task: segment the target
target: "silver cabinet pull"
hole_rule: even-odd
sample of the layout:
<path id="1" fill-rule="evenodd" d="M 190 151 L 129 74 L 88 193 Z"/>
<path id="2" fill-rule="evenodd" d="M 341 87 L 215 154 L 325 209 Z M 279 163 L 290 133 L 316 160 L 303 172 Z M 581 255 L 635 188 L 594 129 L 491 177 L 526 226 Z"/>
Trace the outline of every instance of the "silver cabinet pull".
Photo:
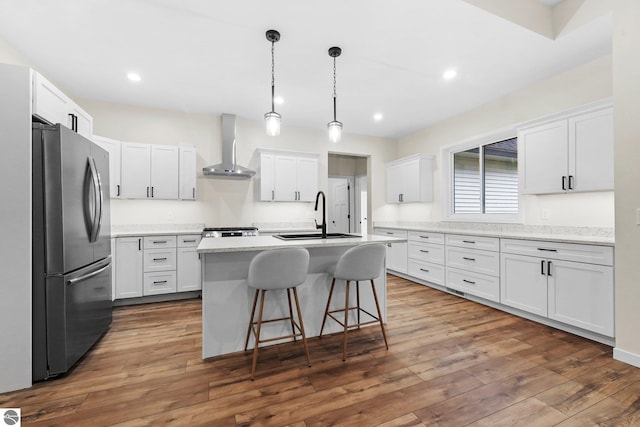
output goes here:
<path id="1" fill-rule="evenodd" d="M 428 236 L 426 236 L 421 235 L 418 237 L 422 238 L 427 239 L 430 237 Z"/>
<path id="2" fill-rule="evenodd" d="M 430 271 L 428 269 L 420 268 L 421 271 L 429 273 L 428 272 Z"/>
<path id="3" fill-rule="evenodd" d="M 541 248 L 537 248 L 537 250 L 542 251 L 553 252 L 557 252 L 557 249 Z"/>
<path id="4" fill-rule="evenodd" d="M 427 250 L 420 250 L 420 252 L 425 253 L 429 253 L 429 251 Z"/>
<path id="5" fill-rule="evenodd" d="M 552 276 L 551 272 L 552 262 L 553 261 L 547 261 L 547 274 L 548 276 Z"/>
<path id="6" fill-rule="evenodd" d="M 545 261 L 543 260 L 541 260 L 541 275 L 545 275 L 545 269 L 544 271 Z"/>
<path id="7" fill-rule="evenodd" d="M 195 240 L 183 240 L 183 242 L 188 243 L 193 243 L 197 241 Z"/>
<path id="8" fill-rule="evenodd" d="M 471 284 L 474 284 L 475 286 L 476 282 L 474 281 L 470 281 L 466 279 L 463 279 L 463 282 Z"/>
<path id="9" fill-rule="evenodd" d="M 156 244 L 165 244 L 168 242 L 165 240 L 161 240 L 163 241 L 158 240 L 154 240 L 153 243 Z"/>
<path id="10" fill-rule="evenodd" d="M 192 196 L 194 200 L 195 198 L 195 187 L 193 187 L 192 190 Z"/>
<path id="11" fill-rule="evenodd" d="M 472 244 L 476 244 L 476 242 L 474 241 L 467 240 L 463 240 L 463 243 Z"/>
<path id="12" fill-rule="evenodd" d="M 163 284 L 167 283 L 167 280 L 163 280 L 165 281 L 154 281 L 153 284 L 155 285 L 159 284 Z"/>
<path id="13" fill-rule="evenodd" d="M 146 197 L 149 197 L 149 188 L 147 185 L 146 190 Z"/>
<path id="14" fill-rule="evenodd" d="M 153 261 L 164 261 L 168 259 L 165 257 L 161 258 L 153 258 Z"/>
<path id="15" fill-rule="evenodd" d="M 463 257 L 464 260 L 471 261 L 476 261 L 476 259 L 474 258 L 467 257 Z"/>

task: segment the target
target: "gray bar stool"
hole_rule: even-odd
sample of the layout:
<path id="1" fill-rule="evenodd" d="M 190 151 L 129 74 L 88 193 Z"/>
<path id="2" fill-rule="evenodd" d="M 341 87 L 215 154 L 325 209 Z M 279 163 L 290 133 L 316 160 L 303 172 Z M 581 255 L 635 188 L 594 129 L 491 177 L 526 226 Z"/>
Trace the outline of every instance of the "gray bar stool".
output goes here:
<path id="1" fill-rule="evenodd" d="M 353 247 L 344 252 L 330 272 L 333 277 L 328 299 L 320 332 L 321 338 L 327 317 L 333 319 L 343 327 L 343 361 L 346 361 L 347 339 L 347 330 L 370 324 L 379 323 L 387 350 L 388 345 L 375 285 L 373 280 L 381 275 L 384 264 L 386 250 L 383 244 L 367 244 Z M 360 307 L 360 300 L 359 281 L 370 280 L 377 311 L 377 316 Z M 345 299 L 344 309 L 329 310 L 336 280 L 346 280 Z M 349 295 L 350 281 L 356 281 L 356 307 L 349 307 Z M 357 323 L 348 325 L 348 315 L 350 310 L 357 310 Z M 371 317 L 373 320 L 361 322 L 360 317 L 361 312 Z M 332 313 L 344 312 L 344 321 L 340 321 Z"/>
<path id="2" fill-rule="evenodd" d="M 308 365 L 311 366 L 310 358 L 296 286 L 303 284 L 307 276 L 309 261 L 309 254 L 306 248 L 285 248 L 281 249 L 264 250 L 254 257 L 249 265 L 248 280 L 248 285 L 255 290 L 253 305 L 245 343 L 245 351 L 247 350 L 251 331 L 253 331 L 255 340 L 252 364 L 251 380 L 253 381 L 257 363 L 259 344 L 266 342 L 289 338 L 302 337 Z M 263 311 L 266 292 L 270 290 L 280 290 L 286 288 L 289 311 L 289 316 L 275 319 L 263 320 Z M 262 324 L 267 323 L 287 320 L 291 322 L 292 334 L 279 337 L 260 340 L 260 336 Z M 294 321 L 291 298 L 291 291 L 293 291 L 299 324 Z M 260 305 L 258 319 L 254 321 L 258 297 L 261 291 Z"/>

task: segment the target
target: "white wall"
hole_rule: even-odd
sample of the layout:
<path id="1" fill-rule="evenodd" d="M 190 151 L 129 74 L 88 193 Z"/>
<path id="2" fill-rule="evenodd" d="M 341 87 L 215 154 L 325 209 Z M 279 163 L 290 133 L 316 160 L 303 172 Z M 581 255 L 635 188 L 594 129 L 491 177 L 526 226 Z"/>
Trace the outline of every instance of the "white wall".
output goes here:
<path id="1" fill-rule="evenodd" d="M 640 20 L 640 1 L 617 0 L 615 4 L 614 13 L 613 53 L 613 85 L 615 109 L 615 161 L 616 221 L 615 240 L 616 320 L 616 347 L 613 352 L 615 357 L 640 367 L 640 335 L 637 330 L 640 323 L 640 270 L 638 266 L 640 259 L 640 227 L 637 223 L 637 211 L 640 207 L 640 122 L 638 108 L 640 100 L 640 86 L 638 80 L 640 73 L 640 58 L 638 54 L 640 43 L 640 28 L 637 24 Z"/>
<path id="2" fill-rule="evenodd" d="M 398 220 L 415 221 L 437 221 L 442 218 L 441 159 L 441 148 L 520 123 L 565 110 L 612 96 L 612 56 L 606 56 L 599 59 L 548 79 L 470 111 L 400 139 L 397 154 L 402 157 L 417 153 L 436 155 L 434 203 L 417 205 L 389 206 L 384 208 L 385 215 L 396 216 Z M 594 193 L 530 196 L 523 196 L 524 222 L 530 224 L 614 227 L 614 201 L 613 192 Z M 549 220 L 544 221 L 540 218 L 542 209 L 550 210 Z"/>
<path id="3" fill-rule="evenodd" d="M 258 202 L 255 193 L 259 180 L 258 176 L 248 180 L 235 181 L 204 177 L 201 173 L 202 167 L 220 162 L 221 152 L 220 117 L 122 105 L 91 100 L 78 100 L 79 104 L 94 117 L 94 134 L 124 141 L 173 145 L 187 143 L 196 145 L 198 174 L 197 185 L 198 201 L 112 200 L 112 224 L 158 224 L 171 223 L 168 218 L 171 213 L 174 218 L 173 223 L 195 223 L 202 222 L 210 226 L 246 226 L 254 223 L 307 221 L 315 217 L 312 203 Z M 285 120 L 279 137 L 267 137 L 262 120 L 249 120 L 238 116 L 236 124 L 237 162 L 258 171 L 259 167 L 256 149 L 263 148 L 319 153 L 320 189 L 327 190 L 328 162 L 328 152 L 355 155 L 370 156 L 373 213 L 384 205 L 385 177 L 384 163 L 396 158 L 396 144 L 393 140 L 345 134 L 339 144 L 329 144 L 324 126 L 316 130 L 288 127 Z"/>
<path id="4" fill-rule="evenodd" d="M 2 275 L 0 286 L 0 387 L 0 392 L 29 387 L 31 383 L 31 268 L 32 253 L 31 196 L 31 112 L 30 73 L 29 68 L 0 64 L 0 121 L 2 152 L 0 159 L 0 194 L 0 236 L 0 271 Z"/>

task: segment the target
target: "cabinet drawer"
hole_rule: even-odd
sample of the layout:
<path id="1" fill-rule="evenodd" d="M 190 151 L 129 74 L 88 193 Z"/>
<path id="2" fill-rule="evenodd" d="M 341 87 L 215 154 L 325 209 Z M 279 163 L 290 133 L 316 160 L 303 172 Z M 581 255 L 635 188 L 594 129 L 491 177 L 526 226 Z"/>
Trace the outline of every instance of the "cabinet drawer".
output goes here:
<path id="1" fill-rule="evenodd" d="M 500 248 L 499 239 L 494 237 L 473 236 L 469 235 L 446 234 L 446 245 L 451 246 L 486 250 L 498 252 Z"/>
<path id="2" fill-rule="evenodd" d="M 445 241 L 443 233 L 424 232 L 416 231 L 408 231 L 408 240 L 412 241 L 443 245 Z"/>
<path id="3" fill-rule="evenodd" d="M 444 264 L 445 256 L 445 249 L 443 245 L 424 243 L 412 241 L 409 241 L 408 246 L 408 257 L 417 260 L 439 264 Z"/>
<path id="4" fill-rule="evenodd" d="M 500 286 L 500 282 L 499 278 L 447 267 L 446 272 L 446 287 L 460 291 L 496 302 L 499 302 Z"/>
<path id="5" fill-rule="evenodd" d="M 525 240 L 511 239 L 501 239 L 501 252 L 562 260 L 612 266 L 613 264 L 613 247 L 579 244 Z"/>
<path id="6" fill-rule="evenodd" d="M 436 284 L 441 285 L 445 285 L 445 266 L 421 261 L 413 259 L 408 259 L 408 274 L 413 277 L 417 278 Z"/>
<path id="7" fill-rule="evenodd" d="M 176 270 L 176 248 L 171 249 L 150 249 L 144 251 L 144 272 L 150 272 L 172 270 Z"/>
<path id="8" fill-rule="evenodd" d="M 376 228 L 375 230 L 375 234 L 384 236 L 395 237 L 406 239 L 407 239 L 407 230 L 390 229 L 382 228 Z"/>
<path id="9" fill-rule="evenodd" d="M 164 235 L 162 236 L 150 236 L 144 237 L 144 249 L 174 248 L 176 247 L 176 235 Z"/>
<path id="10" fill-rule="evenodd" d="M 500 267 L 499 252 L 494 252 L 453 247 L 446 247 L 446 266 L 463 269 L 483 274 L 495 276 L 499 276 Z"/>
<path id="11" fill-rule="evenodd" d="M 171 293 L 175 293 L 177 288 L 176 285 L 176 271 L 169 271 L 167 272 L 162 272 L 144 273 L 143 296 Z"/>
<path id="12" fill-rule="evenodd" d="M 197 247 L 199 244 L 201 240 L 201 235 L 197 234 L 193 235 L 182 235 L 178 236 L 178 247 Z"/>

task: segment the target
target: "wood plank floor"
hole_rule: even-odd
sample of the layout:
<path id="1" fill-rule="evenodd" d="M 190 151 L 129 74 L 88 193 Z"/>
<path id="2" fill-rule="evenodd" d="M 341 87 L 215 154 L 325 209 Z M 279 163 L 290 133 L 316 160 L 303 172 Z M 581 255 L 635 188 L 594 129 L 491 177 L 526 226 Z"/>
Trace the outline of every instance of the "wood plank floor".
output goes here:
<path id="1" fill-rule="evenodd" d="M 250 425 L 303 426 L 336 425 L 359 426 L 553 426 L 617 426 L 640 425 L 640 369 L 612 360 L 612 348 L 532 322 L 389 275 L 388 298 L 388 325 L 389 351 L 385 350 L 379 329 L 373 327 L 349 333 L 349 358 L 342 363 L 340 335 L 309 340 L 313 367 L 307 368 L 301 343 L 289 343 L 261 349 L 255 382 L 249 381 L 251 356 L 248 352 L 201 361 L 201 300 L 116 308 L 112 328 L 90 354 L 66 377 L 42 383 L 23 391 L 0 394 L 0 407 L 22 407 L 23 425 L 46 426 L 198 426 L 246 426 Z"/>

